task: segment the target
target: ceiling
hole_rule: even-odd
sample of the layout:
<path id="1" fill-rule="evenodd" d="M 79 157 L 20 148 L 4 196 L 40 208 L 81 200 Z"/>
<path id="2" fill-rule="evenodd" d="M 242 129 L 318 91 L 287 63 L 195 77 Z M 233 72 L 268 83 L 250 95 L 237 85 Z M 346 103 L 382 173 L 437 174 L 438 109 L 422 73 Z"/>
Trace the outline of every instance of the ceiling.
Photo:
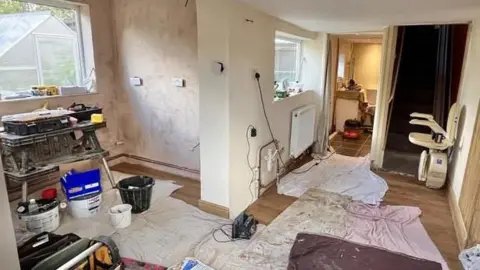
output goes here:
<path id="1" fill-rule="evenodd" d="M 238 0 L 279 18 L 309 30 L 322 32 L 337 33 L 361 31 L 377 31 L 387 26 L 392 25 L 427 24 L 432 23 L 466 22 L 476 18 L 480 18 L 480 0 L 474 0 Z"/>

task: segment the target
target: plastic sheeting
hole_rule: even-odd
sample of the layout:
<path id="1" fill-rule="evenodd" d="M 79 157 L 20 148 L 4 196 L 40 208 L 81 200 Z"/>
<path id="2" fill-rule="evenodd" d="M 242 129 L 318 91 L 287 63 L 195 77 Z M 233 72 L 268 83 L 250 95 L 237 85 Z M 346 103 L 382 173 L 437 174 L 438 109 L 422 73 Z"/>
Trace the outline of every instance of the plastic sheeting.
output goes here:
<path id="1" fill-rule="evenodd" d="M 299 197 L 311 188 L 319 189 L 344 195 L 351 196 L 353 200 L 357 200 L 369 204 L 378 204 L 382 201 L 384 196 L 388 189 L 388 186 L 385 180 L 371 171 L 369 156 L 363 157 L 350 157 L 337 154 L 333 155 L 323 160 L 315 159 L 281 179 L 278 188 L 278 193 L 296 197 Z"/>

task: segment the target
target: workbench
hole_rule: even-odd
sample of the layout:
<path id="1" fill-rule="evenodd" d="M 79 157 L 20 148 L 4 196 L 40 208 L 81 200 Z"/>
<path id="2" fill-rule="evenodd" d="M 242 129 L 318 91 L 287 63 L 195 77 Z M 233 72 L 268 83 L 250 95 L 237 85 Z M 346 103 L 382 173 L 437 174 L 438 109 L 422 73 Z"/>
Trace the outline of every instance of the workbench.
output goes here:
<path id="1" fill-rule="evenodd" d="M 11 180 L 22 184 L 22 201 L 27 201 L 27 194 L 28 182 L 36 176 L 58 171 L 59 166 L 65 164 L 88 160 L 96 160 L 101 159 L 108 178 L 114 188 L 115 184 L 112 175 L 105 158 L 109 154 L 101 146 L 96 134 L 96 130 L 106 127 L 106 122 L 100 123 L 92 123 L 88 121 L 78 123 L 74 126 L 44 133 L 40 133 L 22 136 L 5 133 L 0 133 L 0 137 L 2 148 L 2 157 L 4 172 Z"/>

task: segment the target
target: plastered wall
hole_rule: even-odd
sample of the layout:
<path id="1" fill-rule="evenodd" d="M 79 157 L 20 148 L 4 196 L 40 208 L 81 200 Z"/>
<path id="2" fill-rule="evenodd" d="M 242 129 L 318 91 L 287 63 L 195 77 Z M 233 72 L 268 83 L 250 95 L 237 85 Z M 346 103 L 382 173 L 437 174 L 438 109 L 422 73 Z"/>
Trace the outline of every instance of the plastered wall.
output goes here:
<path id="1" fill-rule="evenodd" d="M 354 67 L 354 79 L 366 89 L 377 89 L 379 81 L 381 75 L 380 68 L 381 64 L 382 46 L 381 44 L 368 44 L 358 43 L 353 45 L 353 54 L 355 58 Z"/>
<path id="2" fill-rule="evenodd" d="M 118 100 L 119 120 L 122 137 L 125 141 L 127 153 L 196 170 L 200 169 L 199 149 L 192 150 L 199 141 L 199 100 L 197 58 L 197 27 L 195 1 L 190 1 L 186 8 L 184 1 L 161 0 L 113 0 L 114 31 L 118 53 L 117 82 L 116 90 Z M 186 88 L 173 87 L 171 80 L 175 77 L 186 79 Z M 132 86 L 128 78 L 136 76 L 143 79 L 143 86 Z"/>

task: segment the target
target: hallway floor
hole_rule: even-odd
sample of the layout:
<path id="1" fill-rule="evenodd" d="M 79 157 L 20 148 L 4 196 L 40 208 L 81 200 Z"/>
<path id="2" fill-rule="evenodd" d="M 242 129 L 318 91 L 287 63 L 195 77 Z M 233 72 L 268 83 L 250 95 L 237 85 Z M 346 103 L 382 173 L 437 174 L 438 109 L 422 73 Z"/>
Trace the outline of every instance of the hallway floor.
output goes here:
<path id="1" fill-rule="evenodd" d="M 416 177 L 418 173 L 418 169 L 420 160 L 420 154 L 414 153 L 409 153 L 401 152 L 390 150 L 386 150 L 384 154 L 383 167 L 386 171 L 397 172 L 407 174 Z"/>
<path id="2" fill-rule="evenodd" d="M 347 156 L 356 157 L 363 157 L 370 153 L 371 143 L 372 138 L 371 134 L 367 133 L 362 133 L 358 139 L 351 139 L 343 138 L 342 134 L 338 133 L 333 137 L 331 141 L 331 145 L 335 150 L 336 153 Z"/>
<path id="3" fill-rule="evenodd" d="M 446 191 L 442 190 L 433 190 L 421 185 L 413 178 L 382 172 L 375 172 L 387 181 L 389 188 L 384 201 L 386 204 L 395 205 L 418 206 L 422 211 L 421 220 L 431 238 L 437 246 L 452 270 L 462 269 L 458 260 L 458 254 L 459 252 L 451 213 L 449 207 Z M 182 200 L 192 205 L 197 206 L 200 198 L 200 182 L 198 181 L 133 164 L 123 163 L 111 167 L 114 170 L 131 174 L 146 175 L 157 178 L 173 180 L 184 187 L 172 194 L 172 197 Z M 298 198 L 277 194 L 275 185 L 263 195 L 255 202 L 248 208 L 248 212 L 253 215 L 261 223 L 267 225 L 271 223 L 274 219 L 294 202 Z M 367 137 L 362 144 L 367 145 L 369 138 Z"/>

